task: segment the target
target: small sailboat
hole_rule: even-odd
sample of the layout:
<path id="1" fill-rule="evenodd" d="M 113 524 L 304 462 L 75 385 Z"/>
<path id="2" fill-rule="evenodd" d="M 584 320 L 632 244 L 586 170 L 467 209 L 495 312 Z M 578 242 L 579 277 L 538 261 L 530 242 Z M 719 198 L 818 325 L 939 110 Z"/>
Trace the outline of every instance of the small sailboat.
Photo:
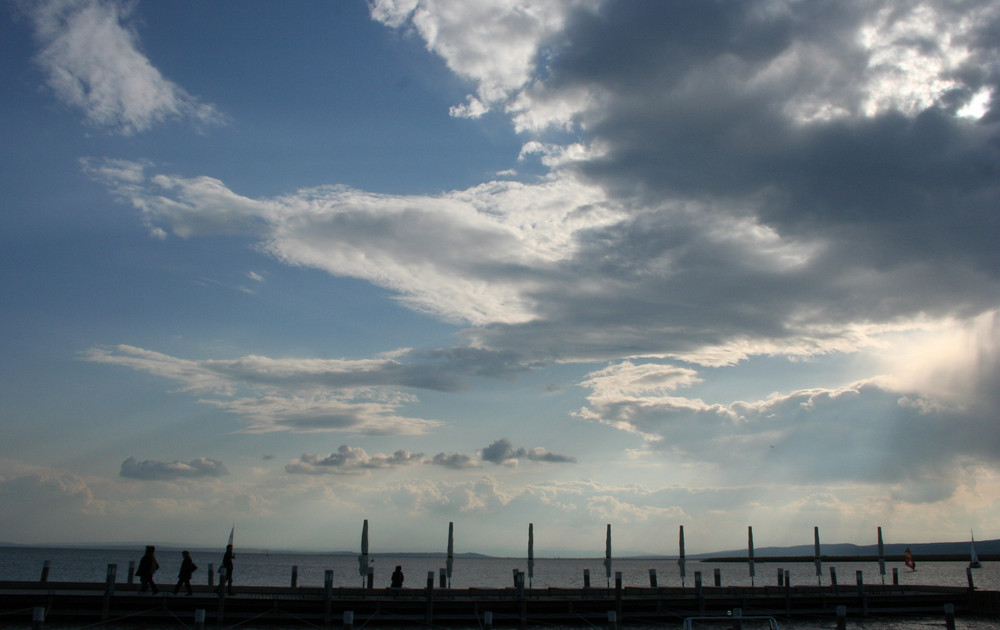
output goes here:
<path id="1" fill-rule="evenodd" d="M 970 546 L 970 557 L 969 568 L 981 568 L 981 564 L 978 558 L 975 547 L 974 537 L 970 530 L 970 537 L 971 541 Z"/>

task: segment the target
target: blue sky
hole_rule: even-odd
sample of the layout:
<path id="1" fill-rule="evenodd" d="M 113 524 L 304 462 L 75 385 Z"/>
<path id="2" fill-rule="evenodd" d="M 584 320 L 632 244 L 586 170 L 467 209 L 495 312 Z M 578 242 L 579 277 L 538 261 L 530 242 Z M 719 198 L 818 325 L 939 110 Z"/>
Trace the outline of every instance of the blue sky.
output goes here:
<path id="1" fill-rule="evenodd" d="M 651 3 L 604 1 L 381 0 L 331 3 L 7 1 L 0 15 L 2 94 L 0 322 L 0 495 L 5 506 L 3 539 L 18 543 L 129 541 L 213 545 L 236 523 L 241 545 L 292 549 L 352 549 L 369 518 L 373 551 L 443 551 L 448 522 L 456 523 L 456 550 L 520 555 L 533 522 L 537 554 L 603 553 L 605 523 L 613 524 L 617 551 L 671 554 L 683 524 L 689 552 L 739 548 L 753 525 L 756 545 L 811 543 L 814 525 L 826 541 L 871 544 L 880 525 L 890 542 L 1000 538 L 998 354 L 1000 159 L 1000 5 L 992 1 Z"/>

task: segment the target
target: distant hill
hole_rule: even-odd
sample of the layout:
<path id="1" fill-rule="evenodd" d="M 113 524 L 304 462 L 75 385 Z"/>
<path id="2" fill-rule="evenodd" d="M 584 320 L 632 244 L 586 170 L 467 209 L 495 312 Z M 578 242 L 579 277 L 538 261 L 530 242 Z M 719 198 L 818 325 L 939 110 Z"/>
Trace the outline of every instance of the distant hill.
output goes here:
<path id="1" fill-rule="evenodd" d="M 886 559 L 901 560 L 907 547 L 917 560 L 967 560 L 971 551 L 969 541 L 954 542 L 914 543 L 892 543 L 883 545 Z M 765 547 L 755 548 L 755 560 L 759 562 L 782 561 L 812 561 L 814 552 L 813 544 L 782 547 Z M 852 558 L 867 559 L 876 558 L 878 554 L 877 545 L 858 545 L 846 543 L 821 544 L 821 557 L 845 559 Z M 84 549 L 113 549 L 142 550 L 146 543 L 123 543 L 43 544 L 29 545 L 14 543 L 0 542 L 0 547 Z M 686 555 L 690 561 L 701 560 L 743 562 L 747 561 L 747 549 L 741 549 Z M 334 556 L 358 556 L 358 551 L 294 550 L 251 548 L 239 548 L 240 553 L 307 554 L 328 554 Z M 1000 539 L 976 541 L 977 554 L 981 560 L 1000 560 Z M 444 550 L 436 552 L 377 551 L 372 556 L 391 556 L 421 558 L 439 558 L 445 555 Z M 187 549 L 194 551 L 219 551 L 221 547 L 186 546 L 181 544 L 166 543 L 156 545 L 159 551 L 169 551 Z M 626 554 L 614 556 L 620 558 L 676 558 L 676 555 L 647 554 Z M 499 557 L 472 552 L 455 553 L 455 558 L 482 558 Z M 603 554 L 596 552 L 592 554 L 560 555 L 564 558 L 575 557 L 596 557 Z"/>
<path id="2" fill-rule="evenodd" d="M 970 552 L 970 541 L 955 542 L 915 543 L 910 544 L 900 543 L 884 544 L 885 557 L 902 557 L 908 547 L 915 558 L 932 559 L 968 559 Z M 878 554 L 877 545 L 858 545 L 842 543 L 821 544 L 821 555 L 825 558 L 841 558 L 850 557 L 875 558 Z M 810 544 L 785 547 L 771 547 L 755 548 L 755 560 L 765 562 L 770 559 L 789 558 L 812 559 L 814 555 L 814 546 Z M 976 541 L 977 554 L 981 560 L 1000 559 L 1000 539 Z M 695 559 L 732 560 L 746 561 L 747 549 L 706 553 L 688 557 Z"/>

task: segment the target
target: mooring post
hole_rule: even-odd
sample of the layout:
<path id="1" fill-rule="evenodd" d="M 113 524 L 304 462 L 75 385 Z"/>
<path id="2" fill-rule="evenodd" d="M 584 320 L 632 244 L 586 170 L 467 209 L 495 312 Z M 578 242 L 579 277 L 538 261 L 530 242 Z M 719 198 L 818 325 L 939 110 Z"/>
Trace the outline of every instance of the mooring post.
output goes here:
<path id="1" fill-rule="evenodd" d="M 516 595 L 520 602 L 519 620 L 521 625 L 524 626 L 527 622 L 527 600 L 525 596 L 525 572 L 518 570 L 516 580 Z"/>
<path id="2" fill-rule="evenodd" d="M 947 630 L 955 630 L 955 611 L 954 604 L 949 603 L 944 605 L 945 625 Z"/>
<path id="3" fill-rule="evenodd" d="M 714 568 L 714 585 L 717 587 L 721 587 L 721 568 Z"/>
<path id="4" fill-rule="evenodd" d="M 208 566 L 207 579 L 207 583 L 209 587 L 214 586 L 214 563 L 209 563 Z"/>
<path id="5" fill-rule="evenodd" d="M 863 573 L 860 569 L 856 573 L 857 588 L 859 599 L 860 597 L 862 612 L 862 616 L 867 617 L 868 613 L 867 600 L 864 589 Z"/>
<path id="6" fill-rule="evenodd" d="M 196 609 L 194 616 L 195 630 L 204 630 L 205 626 L 206 613 L 205 609 Z"/>
<path id="7" fill-rule="evenodd" d="M 831 586 L 835 588 L 838 586 L 836 570 L 836 567 L 830 566 L 830 578 Z"/>
<path id="8" fill-rule="evenodd" d="M 892 571 L 893 578 L 893 585 L 898 587 L 899 583 L 899 573 L 898 568 L 894 567 Z"/>
<path id="9" fill-rule="evenodd" d="M 447 575 L 446 568 L 439 568 L 439 588 L 446 588 L 447 584 Z"/>
<path id="10" fill-rule="evenodd" d="M 105 588 L 105 592 L 110 595 L 114 593 L 115 584 L 116 580 L 117 564 L 111 563 L 107 565 Z"/>
<path id="11" fill-rule="evenodd" d="M 218 601 L 216 615 L 216 623 L 222 624 L 225 620 L 225 590 L 222 588 L 218 594 Z"/>
<path id="12" fill-rule="evenodd" d="M 583 569 L 584 589 L 589 589 L 591 586 L 590 573 L 590 569 Z"/>
<path id="13" fill-rule="evenodd" d="M 784 572 L 782 568 L 778 568 L 777 571 L 777 583 L 778 587 L 783 586 L 783 580 Z"/>
<path id="14" fill-rule="evenodd" d="M 700 571 L 695 571 L 695 595 L 698 601 L 699 607 L 699 615 L 704 616 L 705 612 L 705 605 L 702 586 L 702 575 Z"/>
<path id="15" fill-rule="evenodd" d="M 354 611 L 344 611 L 343 616 L 343 628 L 346 630 L 353 630 L 354 624 Z"/>
<path id="16" fill-rule="evenodd" d="M 623 618 L 622 611 L 623 580 L 623 575 L 621 571 L 615 571 L 615 590 L 616 612 L 617 616 Z"/>
<path id="17" fill-rule="evenodd" d="M 742 608 L 737 607 L 732 609 L 732 620 L 733 625 L 732 626 L 733 630 L 742 630 L 743 625 L 742 622 Z"/>
<path id="18" fill-rule="evenodd" d="M 104 597 L 103 598 L 101 620 L 103 621 L 107 620 L 109 613 L 111 596 L 113 597 L 116 578 L 117 565 L 113 563 L 109 563 L 107 566 Z"/>
<path id="19" fill-rule="evenodd" d="M 649 582 L 651 588 L 657 588 L 657 578 L 656 569 L 649 569 Z"/>
<path id="20" fill-rule="evenodd" d="M 369 566 L 367 570 L 367 588 L 371 591 L 374 587 L 374 567 Z"/>
<path id="21" fill-rule="evenodd" d="M 297 588 L 298 574 L 298 566 L 293 564 L 291 571 L 291 588 Z"/>
<path id="22" fill-rule="evenodd" d="M 51 560 L 44 560 L 40 578 L 40 582 L 47 582 L 48 577 L 51 565 Z"/>
<path id="23" fill-rule="evenodd" d="M 783 577 L 785 594 L 786 614 L 787 618 L 791 616 L 792 605 L 791 588 L 790 571 L 785 569 Z"/>
<path id="24" fill-rule="evenodd" d="M 329 625 L 331 621 L 332 593 L 333 583 L 333 570 L 324 570 L 324 621 L 325 625 Z"/>
<path id="25" fill-rule="evenodd" d="M 433 599 L 434 577 L 434 571 L 427 571 L 426 590 L 426 600 L 425 623 L 429 624 L 433 623 Z M 516 569 L 515 571 L 515 584 L 516 582 Z"/>
<path id="26" fill-rule="evenodd" d="M 966 571 L 968 586 L 970 592 L 975 590 L 973 575 L 971 567 L 966 567 Z"/>
<path id="27" fill-rule="evenodd" d="M 32 621 L 31 626 L 32 630 L 42 630 L 45 617 L 45 607 L 34 607 L 32 613 Z"/>
<path id="28" fill-rule="evenodd" d="M 493 624 L 493 616 L 492 612 L 486 611 L 488 612 L 484 612 L 483 622 L 483 626 L 485 630 L 492 630 Z"/>
<path id="29" fill-rule="evenodd" d="M 845 605 L 839 605 L 835 607 L 837 622 L 837 630 L 846 630 L 846 619 L 847 609 Z"/>
<path id="30" fill-rule="evenodd" d="M 135 569 L 135 561 L 130 559 L 129 563 L 127 577 L 127 583 L 131 585 L 134 583 Z"/>
<path id="31" fill-rule="evenodd" d="M 609 630 L 617 630 L 617 616 L 615 611 L 607 611 L 608 626 Z"/>

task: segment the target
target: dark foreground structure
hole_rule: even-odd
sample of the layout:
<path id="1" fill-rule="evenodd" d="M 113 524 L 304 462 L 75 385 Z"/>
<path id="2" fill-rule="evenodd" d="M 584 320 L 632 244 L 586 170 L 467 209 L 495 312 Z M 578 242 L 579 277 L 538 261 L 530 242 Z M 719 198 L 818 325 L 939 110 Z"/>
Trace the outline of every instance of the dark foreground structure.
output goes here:
<path id="1" fill-rule="evenodd" d="M 360 628 L 366 626 L 448 626 L 474 628 L 511 627 L 554 624 L 603 627 L 682 623 L 686 617 L 729 617 L 734 621 L 726 627 L 741 627 L 739 619 L 762 616 L 796 620 L 828 620 L 831 626 L 843 626 L 845 621 L 884 616 L 933 616 L 943 619 L 946 627 L 954 627 L 954 616 L 1000 617 L 1000 593 L 956 587 L 867 585 L 849 586 L 668 587 L 447 589 L 434 587 L 393 589 L 313 587 L 237 587 L 233 595 L 219 595 L 208 586 L 196 586 L 194 596 L 139 593 L 137 584 L 37 582 L 0 582 L 0 626 L 41 627 L 73 624 L 156 625 L 184 627 L 229 627 L 245 624 L 255 626 Z"/>

